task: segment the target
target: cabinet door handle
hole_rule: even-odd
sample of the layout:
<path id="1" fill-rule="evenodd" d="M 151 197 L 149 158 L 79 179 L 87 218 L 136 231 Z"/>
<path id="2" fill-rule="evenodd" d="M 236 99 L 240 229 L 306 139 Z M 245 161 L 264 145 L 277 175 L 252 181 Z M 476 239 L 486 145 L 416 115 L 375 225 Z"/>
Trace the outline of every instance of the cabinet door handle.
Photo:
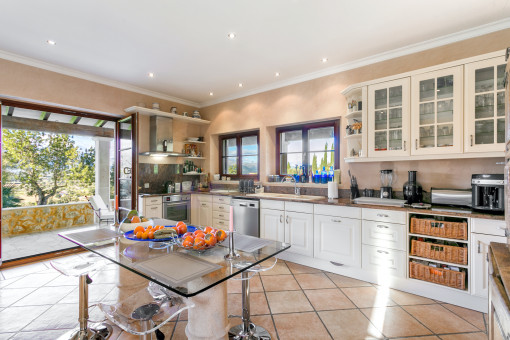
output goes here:
<path id="1" fill-rule="evenodd" d="M 387 229 L 390 227 L 383 225 L 376 225 L 377 228 L 384 229 L 382 228 Z"/>
<path id="2" fill-rule="evenodd" d="M 283 223 L 283 215 L 280 215 L 280 223 Z"/>
<path id="3" fill-rule="evenodd" d="M 286 223 L 289 224 L 289 217 L 287 214 L 286 219 Z"/>
<path id="4" fill-rule="evenodd" d="M 338 219 L 337 219 L 333 219 L 330 221 L 335 222 L 341 223 L 343 221 Z"/>
<path id="5" fill-rule="evenodd" d="M 336 266 L 343 266 L 344 264 L 336 262 L 330 261 L 330 263 Z"/>
<path id="6" fill-rule="evenodd" d="M 480 255 L 481 251 L 481 241 L 478 241 L 477 250 L 477 251 Z"/>
<path id="7" fill-rule="evenodd" d="M 378 217 L 386 217 L 384 218 L 390 217 L 386 214 L 377 214 Z"/>
<path id="8" fill-rule="evenodd" d="M 418 150 L 418 139 L 416 139 L 415 142 L 415 149 Z"/>
<path id="9" fill-rule="evenodd" d="M 406 141 L 405 140 L 403 145 L 404 147 L 404 151 L 406 151 Z"/>
<path id="10" fill-rule="evenodd" d="M 204 207 L 208 205 L 204 203 L 200 204 Z"/>
<path id="11" fill-rule="evenodd" d="M 377 250 L 378 254 L 379 253 L 389 254 L 389 252 L 381 250 Z"/>
<path id="12" fill-rule="evenodd" d="M 218 214 L 219 217 L 224 217 L 224 215 L 222 214 Z"/>
<path id="13" fill-rule="evenodd" d="M 473 135 L 470 135 L 470 146 L 473 146 Z"/>

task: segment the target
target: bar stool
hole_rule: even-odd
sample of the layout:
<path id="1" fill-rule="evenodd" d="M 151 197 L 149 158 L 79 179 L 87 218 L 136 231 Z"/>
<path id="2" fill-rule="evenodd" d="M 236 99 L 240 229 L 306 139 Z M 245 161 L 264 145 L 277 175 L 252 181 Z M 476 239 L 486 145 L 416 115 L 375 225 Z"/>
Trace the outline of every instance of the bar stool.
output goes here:
<path id="1" fill-rule="evenodd" d="M 275 258 L 275 262 L 268 266 L 257 265 L 242 272 L 241 274 L 241 278 L 232 278 L 235 280 L 242 280 L 242 316 L 228 316 L 231 317 L 239 317 L 242 319 L 242 323 L 229 329 L 229 335 L 230 339 L 241 340 L 271 340 L 271 337 L 268 331 L 262 327 L 256 325 L 251 322 L 250 305 L 250 295 L 249 280 L 258 273 L 272 269 L 277 264 L 277 258 Z M 234 267 L 239 268 L 244 268 L 252 264 L 252 263 L 244 261 L 240 261 L 233 264 Z"/>
<path id="2" fill-rule="evenodd" d="M 79 324 L 78 328 L 69 331 L 59 337 L 59 340 L 64 340 L 68 339 L 77 340 L 104 340 L 109 338 L 112 333 L 112 328 L 109 324 L 102 323 L 92 324 L 90 328 L 88 324 L 89 319 L 88 308 L 89 310 L 88 299 L 88 286 L 92 281 L 88 274 L 101 268 L 106 265 L 106 261 L 100 257 L 94 254 L 90 254 L 85 257 L 84 261 L 51 261 L 50 263 L 53 268 L 65 276 L 74 276 L 79 277 L 79 316 L 78 318 Z"/>
<path id="3" fill-rule="evenodd" d="M 98 305 L 101 311 L 105 313 L 107 319 L 123 330 L 131 334 L 139 335 L 141 339 L 152 339 L 152 334 L 157 334 L 160 328 L 184 311 L 195 306 L 187 300 L 163 287 L 152 282 L 150 282 L 148 287 L 130 295 L 127 299 L 111 305 L 100 303 Z"/>

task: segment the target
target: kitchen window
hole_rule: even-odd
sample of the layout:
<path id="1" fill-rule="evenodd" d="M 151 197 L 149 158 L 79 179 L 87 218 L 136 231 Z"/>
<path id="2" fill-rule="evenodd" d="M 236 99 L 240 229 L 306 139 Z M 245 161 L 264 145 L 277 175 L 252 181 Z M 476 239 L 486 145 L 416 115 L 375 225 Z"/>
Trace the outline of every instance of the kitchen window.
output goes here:
<path id="1" fill-rule="evenodd" d="M 332 165 L 335 169 L 339 169 L 339 121 L 333 121 L 279 128 L 276 130 L 277 140 L 277 157 L 276 161 L 277 171 L 279 175 L 292 175 L 299 174 L 302 169 L 307 175 L 311 169 L 312 173 L 320 172 L 325 167 L 328 171 Z"/>
<path id="2" fill-rule="evenodd" d="M 237 179 L 258 179 L 259 173 L 259 132 L 256 131 L 225 135 L 219 137 L 220 147 L 220 172 L 222 177 L 226 176 Z"/>

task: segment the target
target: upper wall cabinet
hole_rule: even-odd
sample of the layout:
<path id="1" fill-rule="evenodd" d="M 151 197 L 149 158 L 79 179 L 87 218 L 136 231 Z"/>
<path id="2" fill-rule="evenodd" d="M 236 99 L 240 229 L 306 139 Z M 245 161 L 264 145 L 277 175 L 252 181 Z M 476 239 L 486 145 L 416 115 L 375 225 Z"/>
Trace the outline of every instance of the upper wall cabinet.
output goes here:
<path id="1" fill-rule="evenodd" d="M 465 110 L 465 131 L 464 148 L 466 152 L 475 152 L 504 151 L 505 134 L 505 94 L 504 79 L 506 62 L 504 56 L 471 63 L 465 65 L 465 96 L 464 100 Z"/>
<path id="2" fill-rule="evenodd" d="M 411 155 L 451 154 L 463 152 L 462 138 L 463 106 L 463 66 L 458 66 L 411 76 L 412 83 L 411 88 L 411 133 L 413 137 Z"/>
<path id="3" fill-rule="evenodd" d="M 405 156 L 409 155 L 409 123 L 410 119 L 409 86 L 410 83 L 409 78 L 405 78 L 368 86 L 368 157 Z"/>

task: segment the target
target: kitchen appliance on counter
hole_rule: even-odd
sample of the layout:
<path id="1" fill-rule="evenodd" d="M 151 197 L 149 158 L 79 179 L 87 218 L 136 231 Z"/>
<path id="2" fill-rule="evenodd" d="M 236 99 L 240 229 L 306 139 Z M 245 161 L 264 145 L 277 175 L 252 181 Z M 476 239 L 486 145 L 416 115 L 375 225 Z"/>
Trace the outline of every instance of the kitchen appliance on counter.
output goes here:
<path id="1" fill-rule="evenodd" d="M 380 198 L 392 198 L 392 191 L 393 175 L 393 171 L 391 170 L 381 170 L 380 173 L 381 183 L 380 194 Z"/>
<path id="2" fill-rule="evenodd" d="M 175 191 L 176 193 L 180 193 L 181 191 L 181 183 L 177 183 L 177 181 L 174 185 L 175 187 Z"/>
<path id="3" fill-rule="evenodd" d="M 182 192 L 188 192 L 192 191 L 192 181 L 183 181 L 181 185 Z"/>
<path id="4" fill-rule="evenodd" d="M 504 174 L 473 174 L 471 182 L 472 186 L 472 208 L 478 210 L 492 212 L 504 212 Z"/>
<path id="5" fill-rule="evenodd" d="M 431 203 L 434 205 L 445 205 L 459 207 L 472 207 L 472 189 L 458 189 L 436 188 L 431 188 Z"/>
<path id="6" fill-rule="evenodd" d="M 417 181 L 417 171 L 408 171 L 408 181 L 404 183 L 403 188 L 403 192 L 404 198 L 407 202 L 407 204 L 421 203 L 423 199 L 423 192 L 422 187 Z"/>
<path id="7" fill-rule="evenodd" d="M 254 180 L 250 179 L 251 180 L 245 180 L 241 179 L 240 181 L 239 179 L 239 184 L 238 188 L 239 192 L 244 193 L 255 193 L 255 189 Z"/>
<path id="8" fill-rule="evenodd" d="M 191 213 L 191 203 L 189 193 L 184 195 L 179 195 L 163 196 L 163 219 L 171 220 L 175 223 L 182 221 L 186 223 L 190 223 Z"/>
<path id="9" fill-rule="evenodd" d="M 233 207 L 233 222 L 235 230 L 241 234 L 253 236 L 260 237 L 259 224 L 259 200 L 249 199 L 244 199 L 232 198 L 231 204 Z"/>

